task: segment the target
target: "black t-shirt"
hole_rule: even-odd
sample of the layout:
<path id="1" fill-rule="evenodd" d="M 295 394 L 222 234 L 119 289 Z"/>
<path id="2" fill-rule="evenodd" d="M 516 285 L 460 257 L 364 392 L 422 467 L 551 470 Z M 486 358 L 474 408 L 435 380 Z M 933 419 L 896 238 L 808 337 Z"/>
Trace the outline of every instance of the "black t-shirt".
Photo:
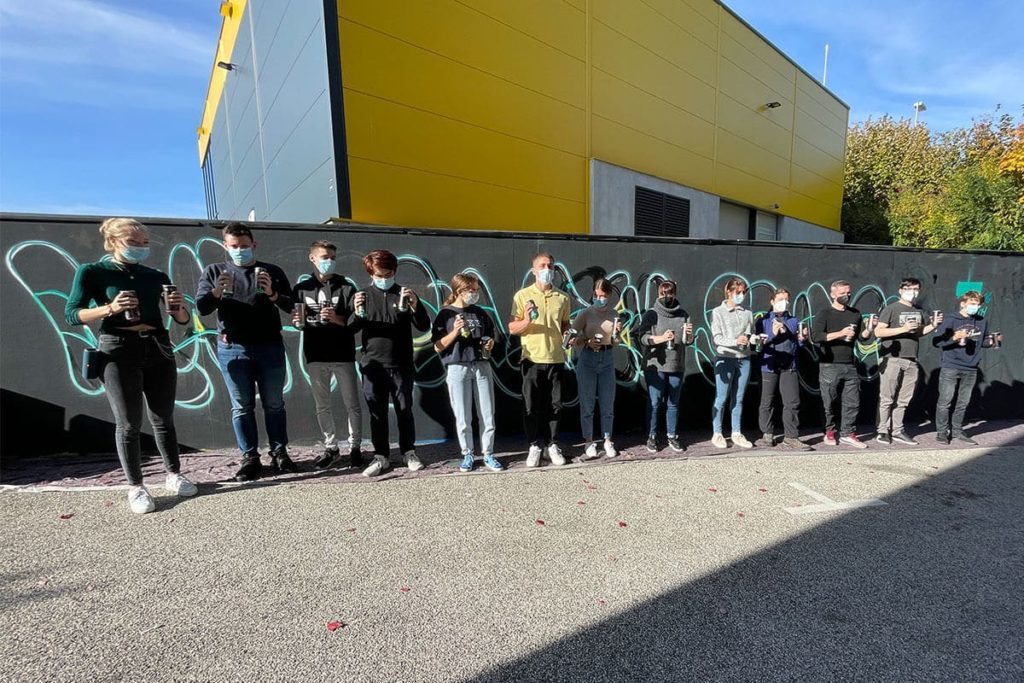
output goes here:
<path id="1" fill-rule="evenodd" d="M 492 320 L 480 306 L 471 305 L 461 309 L 450 306 L 440 310 L 432 326 L 432 341 L 436 342 L 453 331 L 456 318 L 460 314 L 464 316 L 470 337 L 465 337 L 460 334 L 450 346 L 439 353 L 443 365 L 474 362 L 481 359 L 481 348 L 485 338 L 494 338 L 494 326 Z"/>
<path id="2" fill-rule="evenodd" d="M 882 349 L 884 353 L 896 358 L 917 359 L 919 350 L 919 341 L 925 322 L 925 315 L 923 310 L 915 305 L 909 305 L 899 302 L 895 302 L 885 307 L 879 314 L 879 322 L 885 324 L 891 328 L 902 327 L 912 319 L 916 319 L 919 325 L 916 331 L 882 339 Z"/>
<path id="3" fill-rule="evenodd" d="M 314 275 L 294 285 L 293 297 L 296 303 L 305 303 L 307 311 L 306 324 L 303 330 L 303 349 L 305 362 L 355 362 L 355 335 L 347 324 L 343 325 L 320 321 L 320 312 L 323 307 L 330 306 L 344 319 L 348 318 L 352 310 L 351 302 L 356 289 L 339 275 L 331 275 L 322 284 Z"/>
<path id="4" fill-rule="evenodd" d="M 861 331 L 861 316 L 858 310 L 851 308 L 838 310 L 831 306 L 816 315 L 812 327 L 812 340 L 821 350 L 820 363 L 852 364 L 855 362 L 854 352 L 854 345 Z M 830 342 L 826 341 L 826 335 L 832 333 L 840 331 L 849 326 L 854 325 L 854 340 L 848 341 L 841 337 Z"/>

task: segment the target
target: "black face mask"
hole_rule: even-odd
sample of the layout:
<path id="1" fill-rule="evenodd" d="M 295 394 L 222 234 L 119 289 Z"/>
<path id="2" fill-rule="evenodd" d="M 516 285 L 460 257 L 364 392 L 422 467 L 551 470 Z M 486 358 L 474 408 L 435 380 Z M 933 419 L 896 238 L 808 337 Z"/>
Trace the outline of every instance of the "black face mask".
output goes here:
<path id="1" fill-rule="evenodd" d="M 668 308 L 673 306 L 676 302 L 675 296 L 663 296 L 659 298 L 659 302 L 664 306 Z"/>
<path id="2" fill-rule="evenodd" d="M 836 297 L 836 302 L 843 306 L 847 306 L 850 301 L 850 295 L 843 295 L 845 296 Z"/>

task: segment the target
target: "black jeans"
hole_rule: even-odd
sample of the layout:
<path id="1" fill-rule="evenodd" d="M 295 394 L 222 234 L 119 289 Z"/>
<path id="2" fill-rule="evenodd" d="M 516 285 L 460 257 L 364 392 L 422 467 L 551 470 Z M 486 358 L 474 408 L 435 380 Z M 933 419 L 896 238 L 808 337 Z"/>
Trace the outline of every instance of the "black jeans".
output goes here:
<path id="1" fill-rule="evenodd" d="M 556 442 L 562 403 L 561 397 L 564 368 L 563 364 L 549 364 L 535 363 L 524 359 L 521 364 L 522 374 L 522 391 L 525 409 L 524 421 L 526 434 L 531 446 L 545 447 Z"/>
<path id="2" fill-rule="evenodd" d="M 794 370 L 789 370 L 778 372 L 762 370 L 761 393 L 759 415 L 760 428 L 763 434 L 774 434 L 775 414 L 775 397 L 780 392 L 783 406 L 782 415 L 785 438 L 799 438 L 799 422 L 798 415 L 800 400 L 799 374 Z"/>
<path id="3" fill-rule="evenodd" d="M 413 408 L 414 371 L 410 368 L 387 368 L 375 363 L 361 366 L 363 392 L 367 403 L 370 419 L 371 439 L 376 456 L 388 457 L 390 452 L 389 427 L 389 402 L 393 403 L 395 408 L 399 438 L 399 449 L 402 454 L 415 449 L 415 424 Z"/>
<path id="4" fill-rule="evenodd" d="M 819 367 L 819 383 L 824 407 L 826 432 L 836 430 L 836 418 L 833 410 L 835 401 L 842 388 L 840 436 L 847 436 L 855 432 L 859 409 L 860 377 L 854 364 L 843 364 L 821 363 Z"/>
<path id="5" fill-rule="evenodd" d="M 963 369 L 941 368 L 939 378 L 939 396 L 936 411 L 936 430 L 938 435 L 949 435 L 949 421 L 950 407 L 953 401 L 954 393 L 956 394 L 956 402 L 952 417 L 952 428 L 953 434 L 961 434 L 966 411 L 977 379 L 977 369 Z"/>
<path id="6" fill-rule="evenodd" d="M 157 446 L 167 472 L 176 473 L 180 470 L 179 451 L 173 419 L 177 373 L 171 343 L 166 331 L 156 331 L 150 336 L 143 337 L 136 333 L 112 334 L 100 334 L 99 349 L 105 355 L 102 379 L 116 423 L 115 438 L 118 455 L 129 485 L 141 485 L 143 481 L 140 441 L 144 397 Z"/>

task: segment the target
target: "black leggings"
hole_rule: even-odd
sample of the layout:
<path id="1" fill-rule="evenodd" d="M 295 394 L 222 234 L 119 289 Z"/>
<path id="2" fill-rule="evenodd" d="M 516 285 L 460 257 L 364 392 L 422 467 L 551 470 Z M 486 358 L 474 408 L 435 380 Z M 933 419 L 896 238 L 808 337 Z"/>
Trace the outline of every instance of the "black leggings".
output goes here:
<path id="1" fill-rule="evenodd" d="M 165 331 L 155 331 L 152 336 L 140 337 L 137 333 L 101 334 L 99 348 L 103 353 L 105 363 L 101 377 L 116 421 L 115 441 L 119 458 L 129 484 L 140 485 L 143 480 L 140 441 L 144 397 L 156 443 L 166 470 L 171 473 L 178 473 L 180 469 L 178 446 L 173 419 L 177 372 L 169 337 Z"/>

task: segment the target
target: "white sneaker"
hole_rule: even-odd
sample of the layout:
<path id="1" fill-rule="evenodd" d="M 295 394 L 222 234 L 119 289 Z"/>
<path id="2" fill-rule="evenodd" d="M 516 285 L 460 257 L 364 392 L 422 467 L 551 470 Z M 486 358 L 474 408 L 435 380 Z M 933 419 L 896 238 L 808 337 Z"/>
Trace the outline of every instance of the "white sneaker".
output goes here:
<path id="1" fill-rule="evenodd" d="M 155 507 L 154 502 L 146 488 L 141 485 L 137 486 L 133 486 L 129 489 L 128 496 L 129 505 L 132 512 L 138 514 L 145 514 L 154 511 Z"/>
<path id="2" fill-rule="evenodd" d="M 528 456 L 526 462 L 526 466 L 530 468 L 534 468 L 539 466 L 542 453 L 542 449 L 538 446 L 532 445 L 529 450 Z"/>
<path id="3" fill-rule="evenodd" d="M 164 489 L 180 497 L 189 497 L 194 496 L 198 493 L 198 489 L 195 484 L 179 473 L 168 473 Z"/>
<path id="4" fill-rule="evenodd" d="M 582 457 L 583 460 L 590 460 L 595 459 L 599 457 L 596 444 L 594 442 L 590 442 L 586 447 Z"/>
<path id="5" fill-rule="evenodd" d="M 724 436 L 720 432 L 713 435 L 711 442 L 714 446 L 721 449 L 728 448 L 728 444 Z"/>
<path id="6" fill-rule="evenodd" d="M 390 468 L 390 464 L 387 458 L 383 456 L 376 455 L 370 465 L 362 471 L 362 475 L 368 477 L 378 476 L 379 475 Z"/>
<path id="7" fill-rule="evenodd" d="M 736 433 L 732 434 L 731 438 L 734 445 L 742 448 L 747 449 L 753 448 L 753 444 L 741 433 Z"/>
<path id="8" fill-rule="evenodd" d="M 606 438 L 604 442 L 604 452 L 606 457 L 611 458 L 615 458 L 619 454 L 613 443 L 610 438 Z"/>
<path id="9" fill-rule="evenodd" d="M 553 443 L 548 446 L 547 453 L 552 464 L 558 466 L 562 466 L 566 464 L 566 461 L 560 449 L 557 444 Z"/>
<path id="10" fill-rule="evenodd" d="M 409 451 L 404 454 L 405 463 L 410 471 L 418 471 L 424 468 L 424 465 L 415 453 L 414 451 Z"/>

